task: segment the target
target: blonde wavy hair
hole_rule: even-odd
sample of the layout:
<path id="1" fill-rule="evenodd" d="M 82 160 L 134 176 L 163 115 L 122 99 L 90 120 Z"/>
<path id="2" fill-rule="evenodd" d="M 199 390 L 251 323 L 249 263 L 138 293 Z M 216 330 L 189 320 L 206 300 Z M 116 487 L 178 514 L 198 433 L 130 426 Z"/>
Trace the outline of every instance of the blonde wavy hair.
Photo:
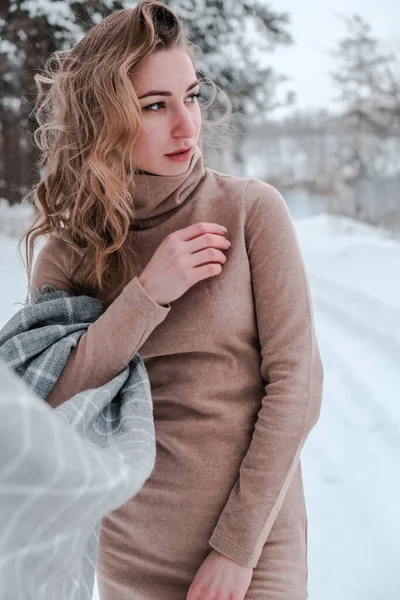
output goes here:
<path id="1" fill-rule="evenodd" d="M 38 165 L 43 178 L 23 199 L 34 204 L 36 211 L 34 222 L 20 240 L 20 247 L 24 243 L 28 290 L 31 286 L 32 268 L 35 242 L 42 236 L 55 233 L 77 250 L 80 257 L 74 272 L 72 284 L 77 293 L 93 293 L 97 290 L 108 293 L 111 300 L 118 295 L 133 276 L 132 249 L 125 244 L 135 214 L 129 187 L 134 187 L 135 169 L 131 159 L 132 151 L 140 131 L 141 109 L 133 84 L 133 75 L 145 58 L 157 51 L 180 47 L 187 51 L 194 66 L 197 47 L 188 40 L 184 33 L 181 21 L 172 11 L 160 2 L 145 0 L 134 8 L 116 11 L 90 29 L 78 43 L 69 49 L 54 52 L 45 63 L 43 71 L 35 76 L 38 95 L 34 111 L 39 126 L 32 137 L 42 152 Z M 209 102 L 199 104 L 202 110 L 210 107 L 220 91 L 227 102 L 227 109 L 222 118 L 215 121 L 202 120 L 202 126 L 224 124 L 232 114 L 232 106 L 226 94 L 207 77 L 200 75 L 199 80 L 210 85 L 213 93 Z M 117 269 L 121 276 L 116 288 L 107 290 L 111 275 Z M 202 133 L 198 144 L 202 145 Z"/>

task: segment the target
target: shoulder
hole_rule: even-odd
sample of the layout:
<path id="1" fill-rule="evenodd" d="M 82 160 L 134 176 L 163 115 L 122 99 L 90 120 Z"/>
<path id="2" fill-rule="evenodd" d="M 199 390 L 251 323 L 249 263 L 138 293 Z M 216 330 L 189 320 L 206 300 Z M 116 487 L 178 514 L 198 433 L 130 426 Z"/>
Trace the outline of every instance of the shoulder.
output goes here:
<path id="1" fill-rule="evenodd" d="M 298 241 L 294 223 L 288 206 L 282 194 L 272 185 L 256 178 L 237 178 L 231 178 L 241 184 L 244 215 L 244 233 L 247 247 L 249 251 L 256 247 L 262 250 L 262 254 L 269 254 L 272 250 L 280 252 L 284 245 L 298 249 Z"/>
<path id="2" fill-rule="evenodd" d="M 251 208 L 254 204 L 258 202 L 274 204 L 286 204 L 282 195 L 274 186 L 256 178 L 242 177 L 221 172 L 207 167 L 208 177 L 218 188 L 227 188 L 243 196 L 246 208 Z"/>
<path id="3" fill-rule="evenodd" d="M 216 195 L 222 198 L 226 198 L 226 200 L 229 204 L 236 203 L 240 205 L 243 204 L 243 195 L 249 179 L 224 173 L 207 167 L 205 181 L 207 194 L 212 194 L 213 198 Z"/>
<path id="4" fill-rule="evenodd" d="M 218 189 L 229 193 L 230 202 L 236 198 L 239 202 L 240 201 L 245 212 L 246 222 L 250 222 L 256 214 L 280 216 L 285 219 L 290 219 L 290 215 L 288 207 L 281 193 L 274 186 L 256 178 L 240 177 L 216 171 L 212 169 L 208 169 L 210 177 Z"/>
<path id="5" fill-rule="evenodd" d="M 54 233 L 50 233 L 47 237 L 43 246 L 38 254 L 37 259 L 39 263 L 44 262 L 48 263 L 66 271 L 70 270 L 71 263 L 75 262 L 79 256 L 78 251 L 74 245 L 65 238 Z"/>
<path id="6" fill-rule="evenodd" d="M 257 215 L 266 217 L 275 218 L 280 216 L 285 219 L 290 218 L 289 209 L 281 193 L 272 185 L 257 179 L 253 178 L 247 180 L 247 184 L 244 197 L 244 201 L 246 213 L 246 220 L 250 221 Z"/>
<path id="7" fill-rule="evenodd" d="M 32 277 L 32 285 L 40 290 L 46 284 L 54 286 L 57 290 L 73 291 L 72 273 L 79 257 L 78 253 L 71 243 L 52 232 L 46 239 L 37 255 L 33 268 Z"/>

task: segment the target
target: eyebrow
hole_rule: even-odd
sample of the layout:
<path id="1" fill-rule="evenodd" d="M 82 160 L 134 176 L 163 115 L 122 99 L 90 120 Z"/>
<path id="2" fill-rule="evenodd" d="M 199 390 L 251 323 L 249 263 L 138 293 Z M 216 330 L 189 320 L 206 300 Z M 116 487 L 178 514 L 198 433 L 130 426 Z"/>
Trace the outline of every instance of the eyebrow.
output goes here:
<path id="1" fill-rule="evenodd" d="M 143 95 L 139 96 L 139 100 L 150 96 L 172 96 L 172 93 L 168 91 L 154 90 L 152 90 Z M 186 93 L 198 85 L 200 85 L 200 82 L 201 81 L 197 80 L 194 82 L 187 88 Z"/>

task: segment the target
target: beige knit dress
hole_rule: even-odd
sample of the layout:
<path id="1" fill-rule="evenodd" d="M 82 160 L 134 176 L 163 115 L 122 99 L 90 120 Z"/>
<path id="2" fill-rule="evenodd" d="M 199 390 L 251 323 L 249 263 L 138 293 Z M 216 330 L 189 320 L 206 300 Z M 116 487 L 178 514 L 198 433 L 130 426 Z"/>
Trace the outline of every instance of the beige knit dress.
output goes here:
<path id="1" fill-rule="evenodd" d="M 186 172 L 183 176 L 165 177 L 140 174 L 134 194 L 137 217 L 128 241 L 141 257 L 137 274 L 113 303 L 98 294 L 108 308 L 81 338 L 47 401 L 54 407 L 80 390 L 102 384 L 120 371 L 137 351 L 145 361 L 152 389 L 157 449 L 155 469 L 137 495 L 102 521 L 98 567 L 98 579 L 101 600 L 185 600 L 196 572 L 212 548 L 243 565 L 255 568 L 245 600 L 305 600 L 307 596 L 307 519 L 299 456 L 308 434 L 319 418 L 323 384 L 323 369 L 316 339 L 308 281 L 292 221 L 283 198 L 273 187 L 258 180 L 228 176 L 205 167 L 198 147 Z M 158 305 L 145 291 L 137 278 L 167 234 L 200 221 L 225 224 L 232 245 L 220 275 L 201 281 L 168 306 Z M 71 274 L 77 255 L 62 241 L 51 235 L 36 261 L 33 284 L 39 288 L 46 283 L 71 291 Z"/>

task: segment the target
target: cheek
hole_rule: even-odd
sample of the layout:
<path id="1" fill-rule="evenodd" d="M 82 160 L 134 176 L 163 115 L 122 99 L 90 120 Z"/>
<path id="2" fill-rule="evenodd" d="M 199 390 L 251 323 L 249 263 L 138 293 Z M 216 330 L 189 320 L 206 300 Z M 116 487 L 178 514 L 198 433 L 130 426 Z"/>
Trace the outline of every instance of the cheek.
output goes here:
<path id="1" fill-rule="evenodd" d="M 164 133 L 165 137 L 169 137 L 169 133 L 172 126 L 167 119 L 152 118 L 143 123 L 141 131 L 135 145 L 137 150 L 141 152 L 150 151 L 155 151 L 158 142 L 162 142 L 163 134 Z M 200 132 L 202 123 L 202 115 L 200 107 L 197 105 L 193 110 L 191 117 L 198 136 Z"/>
<path id="2" fill-rule="evenodd" d="M 155 137 L 155 132 L 160 131 L 159 126 L 157 130 L 157 128 L 154 124 L 150 122 L 143 126 L 135 144 L 135 147 L 143 151 L 147 150 L 149 148 L 154 148 L 155 142 L 157 141 L 157 137 Z"/>

